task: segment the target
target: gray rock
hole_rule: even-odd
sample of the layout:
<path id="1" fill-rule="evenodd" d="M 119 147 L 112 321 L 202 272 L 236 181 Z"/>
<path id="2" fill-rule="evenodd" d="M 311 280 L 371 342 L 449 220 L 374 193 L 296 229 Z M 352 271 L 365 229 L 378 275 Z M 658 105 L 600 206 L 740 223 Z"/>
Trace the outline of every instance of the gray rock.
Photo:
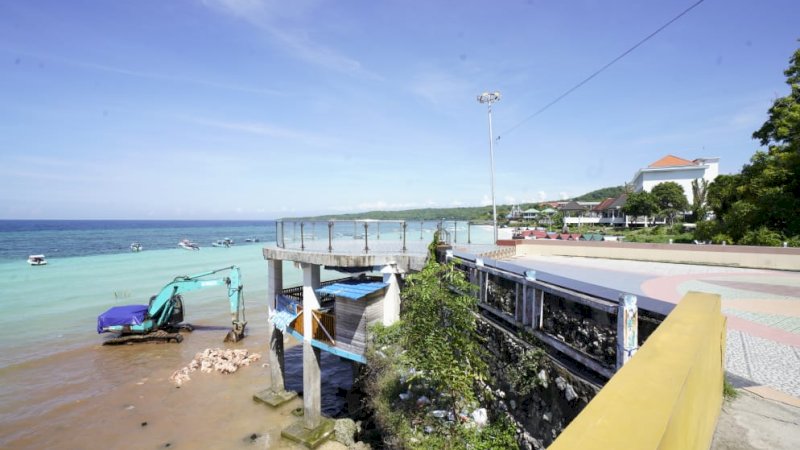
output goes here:
<path id="1" fill-rule="evenodd" d="M 568 384 L 567 383 L 565 390 L 565 396 L 566 400 L 570 402 L 577 398 L 578 396 L 575 391 L 572 385 Z"/>
<path id="2" fill-rule="evenodd" d="M 540 370 L 538 374 L 538 378 L 541 384 L 544 388 L 548 388 L 548 379 L 546 371 L 543 369 L 541 370 Z"/>
<path id="3" fill-rule="evenodd" d="M 371 450 L 371 446 L 370 445 L 363 442 L 356 442 L 355 444 L 348 446 L 348 450 Z"/>
<path id="4" fill-rule="evenodd" d="M 347 446 L 353 445 L 355 442 L 354 437 L 357 431 L 357 425 L 352 419 L 346 418 L 341 419 L 337 419 L 334 426 L 335 440 Z"/>
<path id="5" fill-rule="evenodd" d="M 565 379 L 560 376 L 558 377 L 557 377 L 555 381 L 557 388 L 561 391 L 563 391 L 565 388 L 567 384 Z"/>
<path id="6" fill-rule="evenodd" d="M 512 400 L 509 401 L 509 405 L 512 410 L 515 410 L 517 406 L 516 401 L 512 399 Z"/>
<path id="7" fill-rule="evenodd" d="M 550 422 L 552 417 L 552 415 L 549 411 L 548 413 L 544 413 L 542 417 L 544 421 Z"/>

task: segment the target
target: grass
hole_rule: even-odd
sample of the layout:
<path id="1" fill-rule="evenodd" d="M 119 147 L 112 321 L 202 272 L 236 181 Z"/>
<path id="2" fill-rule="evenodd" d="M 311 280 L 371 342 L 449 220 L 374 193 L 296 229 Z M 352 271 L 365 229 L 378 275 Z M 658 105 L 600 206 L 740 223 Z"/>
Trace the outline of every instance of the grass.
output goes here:
<path id="1" fill-rule="evenodd" d="M 723 396 L 725 400 L 735 400 L 740 394 L 738 390 L 729 382 L 727 378 L 725 378 L 723 384 Z"/>

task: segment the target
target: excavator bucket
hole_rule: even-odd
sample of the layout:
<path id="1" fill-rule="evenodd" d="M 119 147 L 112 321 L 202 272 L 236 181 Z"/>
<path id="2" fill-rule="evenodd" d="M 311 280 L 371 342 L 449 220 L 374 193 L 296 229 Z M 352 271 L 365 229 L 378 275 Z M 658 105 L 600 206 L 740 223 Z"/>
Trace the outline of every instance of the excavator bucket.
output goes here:
<path id="1" fill-rule="evenodd" d="M 248 322 L 234 322 L 232 330 L 228 332 L 223 342 L 237 342 L 245 338 L 245 328 Z"/>

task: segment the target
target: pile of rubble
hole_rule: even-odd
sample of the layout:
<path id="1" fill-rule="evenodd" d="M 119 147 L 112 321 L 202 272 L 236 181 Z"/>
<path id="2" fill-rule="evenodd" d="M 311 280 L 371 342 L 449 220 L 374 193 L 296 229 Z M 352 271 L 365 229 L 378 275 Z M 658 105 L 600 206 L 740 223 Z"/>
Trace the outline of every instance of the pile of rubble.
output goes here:
<path id="1" fill-rule="evenodd" d="M 215 371 L 225 374 L 236 372 L 240 367 L 249 365 L 250 363 L 260 359 L 261 355 L 257 353 L 250 353 L 245 349 L 207 349 L 202 352 L 196 354 L 194 358 L 189 365 L 174 372 L 169 379 L 178 387 L 191 379 L 189 374 L 199 369 L 201 372 L 208 373 Z"/>

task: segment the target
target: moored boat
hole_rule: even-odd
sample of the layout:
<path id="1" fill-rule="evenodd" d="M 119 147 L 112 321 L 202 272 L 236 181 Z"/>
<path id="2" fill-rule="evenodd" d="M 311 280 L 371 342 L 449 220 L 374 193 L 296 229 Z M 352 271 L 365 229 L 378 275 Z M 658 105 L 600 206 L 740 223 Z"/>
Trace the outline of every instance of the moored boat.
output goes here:
<path id="1" fill-rule="evenodd" d="M 261 241 L 260 240 L 260 239 L 256 237 L 250 237 L 252 238 L 247 238 L 246 237 L 245 242 L 253 242 L 253 243 Z"/>
<path id="2" fill-rule="evenodd" d="M 184 249 L 189 250 L 199 250 L 200 248 L 198 244 L 194 243 L 187 239 L 182 239 L 178 244 L 178 246 Z"/>
<path id="3" fill-rule="evenodd" d="M 230 238 L 223 238 L 225 239 L 218 240 L 213 243 L 212 244 L 213 247 L 223 247 L 227 248 L 231 247 L 234 243 L 234 241 Z"/>
<path id="4" fill-rule="evenodd" d="M 46 258 L 45 260 L 45 255 L 39 254 L 41 255 L 31 255 L 29 256 L 27 261 L 30 265 L 35 266 L 46 265 L 47 263 Z"/>
<path id="5" fill-rule="evenodd" d="M 134 252 L 139 252 L 143 250 L 143 247 L 141 243 L 137 242 L 133 242 L 130 246 L 131 251 Z"/>

